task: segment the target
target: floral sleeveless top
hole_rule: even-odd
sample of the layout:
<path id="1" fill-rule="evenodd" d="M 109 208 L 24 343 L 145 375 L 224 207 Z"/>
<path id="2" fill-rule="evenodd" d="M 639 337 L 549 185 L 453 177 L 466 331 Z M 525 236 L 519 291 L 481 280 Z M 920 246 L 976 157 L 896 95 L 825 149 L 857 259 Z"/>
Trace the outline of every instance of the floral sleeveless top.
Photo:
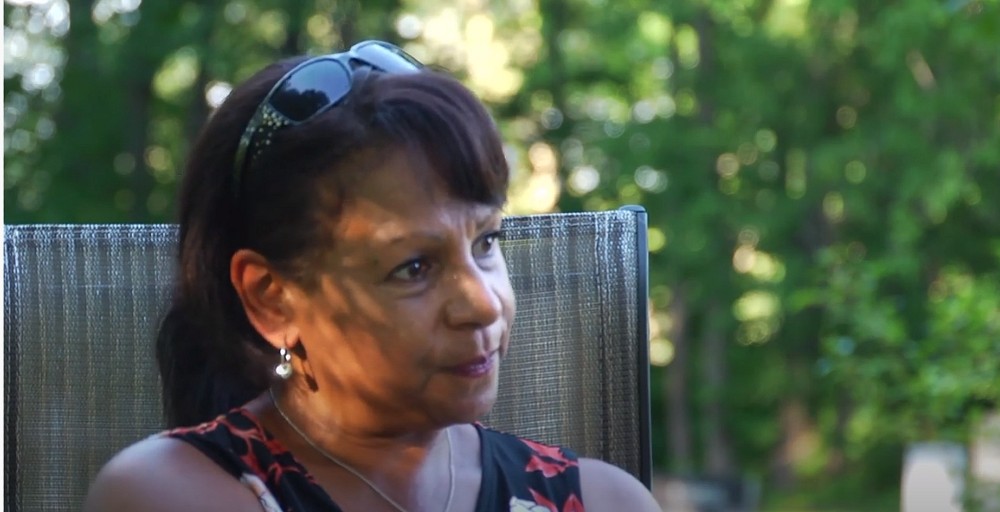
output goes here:
<path id="1" fill-rule="evenodd" d="M 264 429 L 253 415 L 244 409 L 235 409 L 212 421 L 196 426 L 168 431 L 164 435 L 189 443 L 242 482 L 257 498 L 265 512 L 343 512 L 286 448 Z M 531 441 L 476 425 L 481 440 L 482 482 L 476 505 L 476 512 L 583 512 L 577 456 L 569 450 Z"/>

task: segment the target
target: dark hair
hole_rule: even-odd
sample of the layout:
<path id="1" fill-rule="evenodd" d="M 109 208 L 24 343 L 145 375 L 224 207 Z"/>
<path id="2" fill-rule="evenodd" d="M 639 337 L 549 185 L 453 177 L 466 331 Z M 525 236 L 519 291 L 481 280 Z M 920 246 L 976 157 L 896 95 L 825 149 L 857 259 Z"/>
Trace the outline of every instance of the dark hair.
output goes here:
<path id="1" fill-rule="evenodd" d="M 272 64 L 235 89 L 207 122 L 191 150 L 179 192 L 179 276 L 171 306 L 162 322 L 157 341 L 157 358 L 162 380 L 164 410 L 168 427 L 198 424 L 251 400 L 268 387 L 278 354 L 251 326 L 229 279 L 230 259 L 236 250 L 249 247 L 267 258 L 281 273 L 308 287 L 321 256 L 334 243 L 324 225 L 334 219 L 350 189 L 349 176 L 371 165 L 371 156 L 395 150 L 414 152 L 428 164 L 414 171 L 427 174 L 427 181 L 440 180 L 455 198 L 501 207 L 506 200 L 508 169 L 497 128 L 481 102 L 455 79 L 440 72 L 426 70 L 410 74 L 359 73 L 354 75 L 351 91 L 344 101 L 311 121 L 276 132 L 270 147 L 245 170 L 237 188 L 233 175 L 233 162 L 238 140 L 256 108 L 276 81 L 300 61 L 302 57 Z"/>

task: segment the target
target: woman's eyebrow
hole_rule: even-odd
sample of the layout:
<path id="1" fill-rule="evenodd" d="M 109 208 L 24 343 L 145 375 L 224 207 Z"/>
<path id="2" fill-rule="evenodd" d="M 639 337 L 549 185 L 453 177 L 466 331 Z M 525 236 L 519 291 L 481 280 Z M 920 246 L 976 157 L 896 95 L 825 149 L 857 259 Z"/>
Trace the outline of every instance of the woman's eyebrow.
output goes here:
<path id="1" fill-rule="evenodd" d="M 414 231 L 416 232 L 400 233 L 384 238 L 380 238 L 376 237 L 376 243 L 380 245 L 391 246 L 396 245 L 415 240 L 430 240 L 436 242 L 441 242 L 445 241 L 446 237 L 439 233 L 428 231 Z"/>
<path id="2" fill-rule="evenodd" d="M 492 208 L 481 212 L 477 212 L 476 217 L 476 225 L 477 229 L 483 229 L 502 220 L 501 210 Z"/>
<path id="3" fill-rule="evenodd" d="M 373 237 L 375 245 L 386 246 L 390 246 L 397 245 L 417 240 L 441 243 L 445 242 L 448 237 L 444 234 L 437 231 L 423 230 L 419 230 L 401 232 L 397 231 L 383 235 L 377 234 Z M 503 220 L 499 210 L 494 209 L 490 209 L 475 213 L 473 219 L 476 230 L 480 232 Z"/>

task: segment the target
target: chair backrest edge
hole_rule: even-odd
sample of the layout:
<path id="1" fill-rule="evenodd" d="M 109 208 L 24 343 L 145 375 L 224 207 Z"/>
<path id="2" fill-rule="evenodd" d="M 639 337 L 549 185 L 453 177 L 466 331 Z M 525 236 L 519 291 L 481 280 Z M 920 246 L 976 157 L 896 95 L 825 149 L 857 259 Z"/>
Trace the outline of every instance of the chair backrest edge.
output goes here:
<path id="1" fill-rule="evenodd" d="M 639 479 L 647 488 L 651 489 L 652 471 L 652 433 L 649 346 L 648 342 L 642 342 L 649 339 L 649 315 L 648 311 L 649 291 L 648 232 L 648 216 L 645 209 L 638 205 L 626 205 L 619 209 L 635 213 L 637 250 L 637 284 L 636 288 L 638 309 L 637 327 L 639 342 L 637 357 L 638 394 L 642 405 L 640 409 L 640 447 L 643 447 L 640 457 Z"/>
<path id="2" fill-rule="evenodd" d="M 18 359 L 17 347 L 15 343 L 4 343 L 4 426 L 4 510 L 19 510 L 18 493 L 14 492 L 18 487 L 17 434 L 17 418 L 16 414 Z M 8 274 L 13 267 L 11 260 L 15 255 L 15 250 L 6 242 L 11 226 L 4 226 L 4 283 L 3 287 L 4 301 L 4 340 L 10 340 L 8 334 L 13 328 L 11 322 L 15 320 L 17 315 L 11 315 L 9 309 L 12 303 L 11 298 L 12 290 L 11 285 L 15 280 L 9 278 Z"/>

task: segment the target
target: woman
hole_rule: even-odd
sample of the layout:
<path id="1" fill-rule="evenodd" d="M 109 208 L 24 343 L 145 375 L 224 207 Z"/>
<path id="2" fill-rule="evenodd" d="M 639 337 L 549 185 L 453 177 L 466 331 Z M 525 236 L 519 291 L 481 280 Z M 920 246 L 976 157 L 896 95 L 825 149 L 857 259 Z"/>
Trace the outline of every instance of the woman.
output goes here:
<path id="1" fill-rule="evenodd" d="M 180 195 L 180 285 L 156 343 L 170 430 L 137 443 L 113 458 L 94 480 L 86 511 L 234 510 L 299 511 L 581 511 L 659 510 L 648 491 L 626 472 L 608 464 L 481 427 L 475 423 L 496 401 L 498 365 L 506 351 L 516 303 L 497 242 L 509 173 L 497 131 L 483 105 L 453 78 L 428 70 L 394 46 L 366 41 L 341 54 L 276 63 L 237 87 L 207 123 L 190 156 Z"/>

